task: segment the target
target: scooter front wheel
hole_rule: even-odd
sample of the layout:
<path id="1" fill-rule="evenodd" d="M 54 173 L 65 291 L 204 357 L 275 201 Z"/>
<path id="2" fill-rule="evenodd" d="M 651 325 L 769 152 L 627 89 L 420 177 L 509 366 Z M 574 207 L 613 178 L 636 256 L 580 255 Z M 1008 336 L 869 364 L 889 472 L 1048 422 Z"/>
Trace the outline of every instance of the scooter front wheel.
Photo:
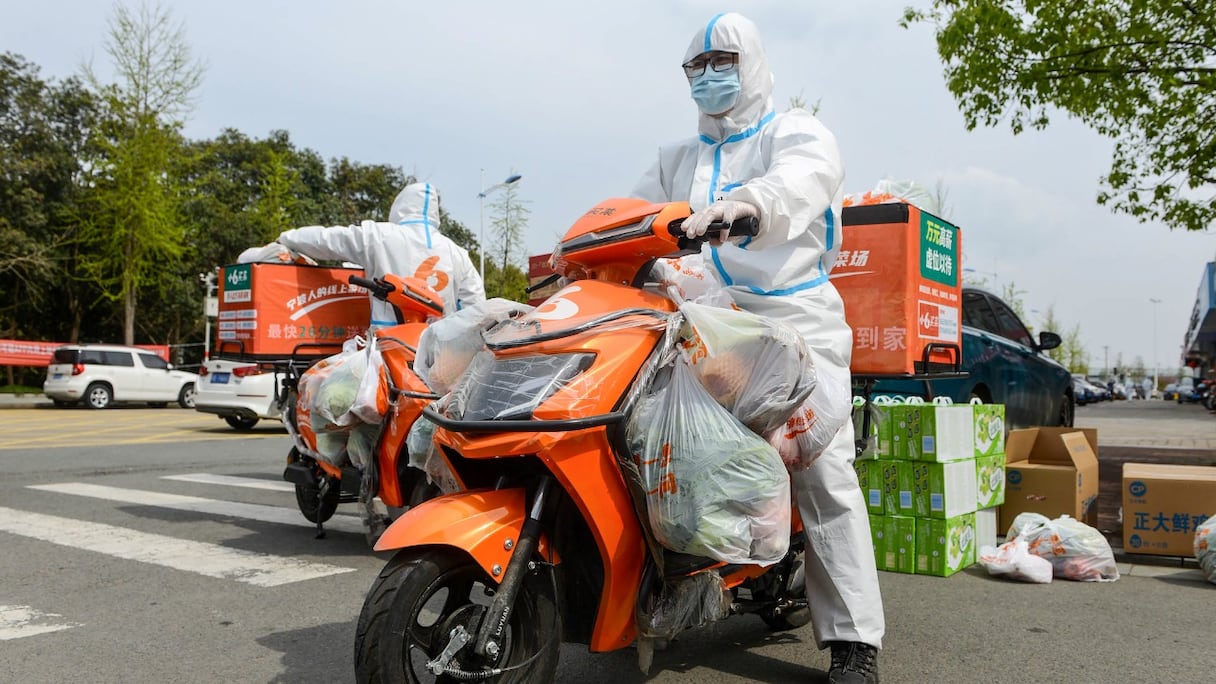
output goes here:
<path id="1" fill-rule="evenodd" d="M 297 503 L 301 512 L 308 521 L 314 523 L 323 523 L 329 520 L 334 514 L 339 503 L 340 495 L 340 487 L 334 486 L 329 488 L 323 496 L 319 496 L 319 489 L 295 485 L 295 491 Z"/>
<path id="2" fill-rule="evenodd" d="M 477 626 L 496 588 L 483 569 L 463 552 L 447 547 L 408 548 L 398 553 L 381 572 L 368 593 L 358 621 L 354 649 L 356 680 L 362 684 L 444 682 L 468 679 L 507 683 L 553 682 L 560 651 L 560 622 L 546 569 L 527 575 L 517 596 L 501 651 L 492 662 L 473 654 Z M 460 648 L 455 648 L 453 635 L 464 631 L 470 640 Z M 444 672 L 436 675 L 427 665 L 437 660 L 444 661 Z M 467 676 L 488 669 L 502 671 L 494 677 Z M 440 658 L 447 651 L 452 657 Z"/>

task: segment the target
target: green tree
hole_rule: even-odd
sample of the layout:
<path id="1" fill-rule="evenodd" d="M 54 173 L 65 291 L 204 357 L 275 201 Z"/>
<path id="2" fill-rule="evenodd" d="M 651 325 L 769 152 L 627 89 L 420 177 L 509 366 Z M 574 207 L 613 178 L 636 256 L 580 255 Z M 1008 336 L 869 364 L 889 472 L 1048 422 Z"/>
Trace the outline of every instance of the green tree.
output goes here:
<path id="1" fill-rule="evenodd" d="M 1216 148 L 1212 136 L 1213 114 L 1216 110 L 1216 3 L 1181 0 L 1082 2 L 1062 0 L 933 0 L 927 9 L 906 7 L 902 24 L 931 23 L 935 27 L 938 52 L 945 65 L 946 85 L 959 103 L 968 129 L 1007 122 L 1014 133 L 1048 127 L 1050 110 L 1058 109 L 1115 142 L 1110 172 L 1103 177 L 1098 202 L 1143 221 L 1160 221 L 1173 228 L 1204 230 L 1216 223 L 1216 198 L 1210 190 L 1216 179 Z"/>
<path id="2" fill-rule="evenodd" d="M 486 247 L 488 256 L 492 256 L 497 268 L 493 273 L 487 269 L 486 278 L 486 297 L 500 297 L 521 301 L 526 299 L 527 276 L 521 266 L 525 261 L 523 238 L 531 211 L 528 205 L 529 201 L 519 199 L 516 185 L 506 185 L 502 192 L 489 206 L 492 212 L 491 228 L 498 243 L 494 248 Z"/>
<path id="3" fill-rule="evenodd" d="M 109 112 L 97 137 L 100 155 L 94 164 L 92 203 L 84 239 L 89 255 L 82 268 L 106 298 L 122 302 L 123 338 L 126 344 L 134 343 L 139 289 L 158 283 L 158 274 L 170 269 L 183 251 L 184 231 L 178 216 L 178 185 L 170 172 L 183 143 L 178 132 L 202 78 L 203 66 L 193 60 L 181 26 L 173 23 L 169 11 L 144 4 L 133 10 L 119 4 L 110 18 L 106 49 L 114 64 L 120 83 L 104 85 L 89 66 L 85 70 L 86 78 L 104 98 Z"/>

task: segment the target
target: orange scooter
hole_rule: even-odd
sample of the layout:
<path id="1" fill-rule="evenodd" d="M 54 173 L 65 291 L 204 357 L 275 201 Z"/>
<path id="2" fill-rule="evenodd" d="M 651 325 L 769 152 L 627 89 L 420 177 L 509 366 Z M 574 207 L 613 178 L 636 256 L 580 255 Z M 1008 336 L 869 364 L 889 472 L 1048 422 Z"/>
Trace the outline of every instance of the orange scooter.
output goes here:
<path id="1" fill-rule="evenodd" d="M 440 493 L 437 487 L 428 484 L 424 472 L 410 467 L 406 446 L 407 435 L 424 407 L 439 397 L 411 370 L 420 338 L 430 318 L 443 316 L 442 297 L 419 278 L 387 275 L 380 280 L 351 276 L 348 281 L 367 289 L 376 297 L 395 306 L 398 325 L 375 330 L 372 342 L 377 346 L 383 361 L 377 401 L 384 419 L 380 425 L 372 452 L 374 456 L 361 469 L 346 459 L 338 464 L 308 454 L 317 451 L 317 436 L 304 413 L 308 410 L 298 398 L 299 366 L 293 365 L 284 382 L 283 415 L 296 444 L 289 453 L 283 478 L 295 485 L 297 503 L 305 518 L 316 524 L 317 538 L 324 538 L 323 523 L 332 517 L 339 503 L 360 502 L 371 512 L 371 497 L 376 496 L 390 509 L 411 506 Z M 384 524 L 365 515 L 369 540 L 378 535 Z"/>
<path id="2" fill-rule="evenodd" d="M 622 649 L 638 639 L 639 651 L 707 619 L 696 610 L 706 600 L 720 603 L 721 614 L 755 613 L 776 630 L 808 623 L 802 564 L 803 534 L 795 511 L 789 553 L 773 565 L 733 565 L 667 551 L 654 542 L 635 505 L 637 484 L 621 470 L 632 462 L 625 426 L 675 342 L 677 307 L 650 279 L 653 261 L 700 244 L 684 238 L 678 224 L 690 214 L 688 203 L 652 204 L 631 198 L 601 202 L 573 225 L 560 244 L 556 272 L 573 281 L 520 320 L 505 323 L 485 334 L 488 350 L 476 357 L 456 389 L 423 412 L 436 426 L 435 451 L 460 489 L 412 508 L 390 526 L 375 546 L 376 551 L 398 551 L 371 586 L 357 624 L 354 657 L 358 682 L 486 681 L 539 682 L 554 680 L 561 642 L 587 644 L 593 653 Z M 671 596 L 691 587 L 709 588 L 692 601 L 670 603 Z M 755 220 L 730 225 L 731 235 L 755 234 Z M 661 616 L 663 636 L 651 629 Z M 675 608 L 663 617 L 655 607 Z"/>

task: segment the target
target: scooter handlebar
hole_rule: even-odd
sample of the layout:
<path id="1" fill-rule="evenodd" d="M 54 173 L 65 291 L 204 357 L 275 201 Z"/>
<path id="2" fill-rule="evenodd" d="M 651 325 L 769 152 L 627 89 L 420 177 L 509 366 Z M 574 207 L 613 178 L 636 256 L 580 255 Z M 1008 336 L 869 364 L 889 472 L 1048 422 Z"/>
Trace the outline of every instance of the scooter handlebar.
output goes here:
<path id="1" fill-rule="evenodd" d="M 374 297 L 381 300 L 386 300 L 387 296 L 397 289 L 394 285 L 381 279 L 370 279 L 360 276 L 352 275 L 347 278 L 349 283 L 363 287 L 371 292 Z"/>
<path id="2" fill-rule="evenodd" d="M 718 221 L 710 223 L 705 234 L 696 238 L 688 238 L 681 227 L 686 219 L 677 219 L 670 222 L 667 229 L 671 235 L 680 238 L 680 248 L 686 248 L 690 245 L 698 246 L 703 242 L 717 236 L 724 230 L 728 231 L 728 237 L 753 237 L 757 235 L 759 230 L 759 219 L 754 216 L 746 216 L 729 223 Z"/>

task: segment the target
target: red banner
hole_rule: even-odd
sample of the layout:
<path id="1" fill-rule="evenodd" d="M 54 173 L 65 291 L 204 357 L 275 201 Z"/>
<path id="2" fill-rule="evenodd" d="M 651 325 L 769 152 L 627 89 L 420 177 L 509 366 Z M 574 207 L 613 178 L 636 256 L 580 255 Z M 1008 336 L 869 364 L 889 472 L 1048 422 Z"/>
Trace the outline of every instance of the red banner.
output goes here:
<path id="1" fill-rule="evenodd" d="M 46 342 L 0 339 L 0 366 L 48 366 L 54 350 L 69 343 L 57 342 Z M 139 348 L 152 351 L 169 362 L 169 345 L 133 345 Z"/>

